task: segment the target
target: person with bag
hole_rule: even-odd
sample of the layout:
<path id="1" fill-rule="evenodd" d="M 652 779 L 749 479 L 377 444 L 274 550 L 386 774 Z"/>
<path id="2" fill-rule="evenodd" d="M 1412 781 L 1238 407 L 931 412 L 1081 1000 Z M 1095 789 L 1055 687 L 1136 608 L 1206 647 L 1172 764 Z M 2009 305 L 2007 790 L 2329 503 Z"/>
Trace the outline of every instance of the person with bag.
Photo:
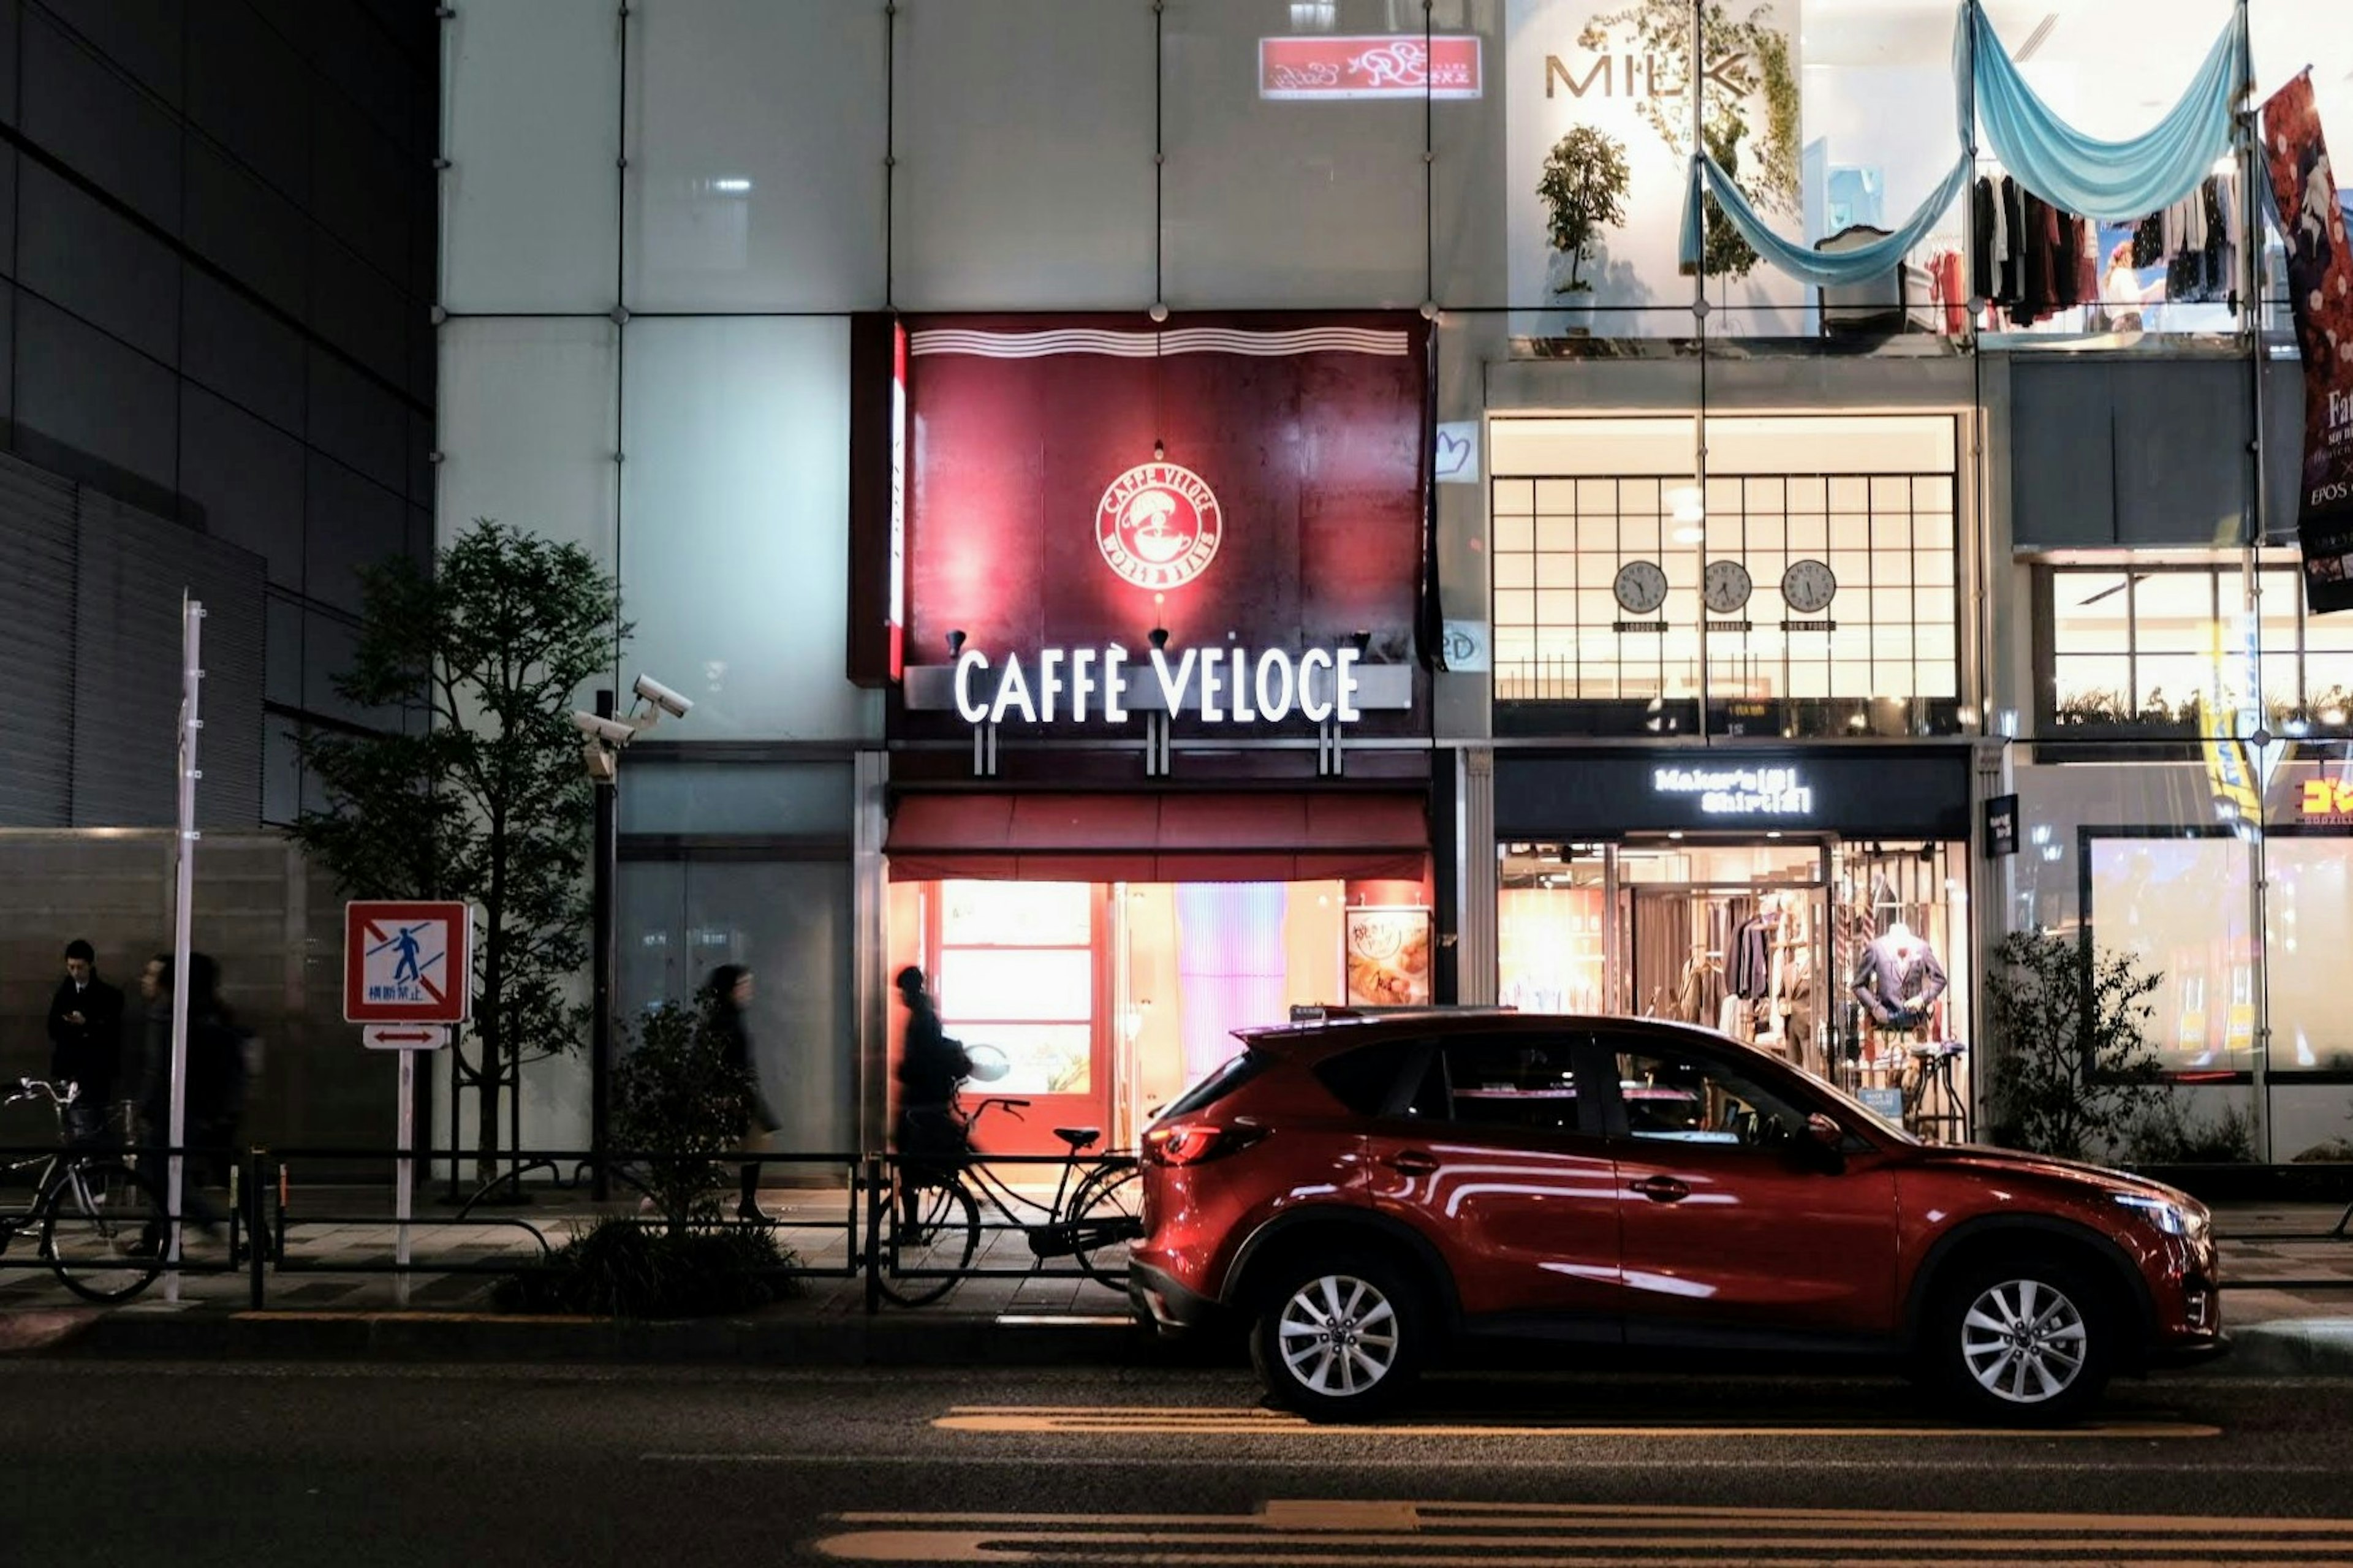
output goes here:
<path id="1" fill-rule="evenodd" d="M 777 1131 L 779 1123 L 765 1098 L 744 1017 L 754 994 L 752 972 L 743 965 L 726 964 L 714 969 L 705 987 L 706 1026 L 719 1048 L 724 1067 L 743 1081 L 747 1093 L 751 1124 L 744 1134 L 747 1142 Z M 749 1223 L 773 1223 L 756 1204 L 760 1163 L 754 1160 L 742 1164 L 737 1218 Z"/>

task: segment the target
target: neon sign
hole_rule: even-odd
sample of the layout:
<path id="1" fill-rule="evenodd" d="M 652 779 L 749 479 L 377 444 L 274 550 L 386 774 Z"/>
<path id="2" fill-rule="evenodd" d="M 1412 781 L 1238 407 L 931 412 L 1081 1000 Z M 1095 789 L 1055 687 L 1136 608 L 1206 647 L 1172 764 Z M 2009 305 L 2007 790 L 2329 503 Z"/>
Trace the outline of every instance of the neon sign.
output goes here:
<path id="1" fill-rule="evenodd" d="M 1255 653 L 1239 647 L 1187 649 L 1176 656 L 1155 647 L 1139 661 L 1116 643 L 1104 648 L 1042 649 L 1026 664 L 1018 653 L 996 666 L 982 651 L 961 650 L 953 667 L 954 699 L 957 713 L 969 724 L 1001 724 L 1012 718 L 1031 723 L 1125 722 L 1134 707 L 1197 717 L 1205 723 L 1280 723 L 1295 712 L 1312 724 L 1355 722 L 1361 717 L 1359 653 L 1355 647 L 1312 648 L 1295 657 L 1279 648 Z"/>
<path id="2" fill-rule="evenodd" d="M 1813 791 L 1796 767 L 1654 767 L 1651 781 L 1654 795 L 1697 797 L 1700 812 L 1709 816 L 1809 816 L 1814 810 Z"/>

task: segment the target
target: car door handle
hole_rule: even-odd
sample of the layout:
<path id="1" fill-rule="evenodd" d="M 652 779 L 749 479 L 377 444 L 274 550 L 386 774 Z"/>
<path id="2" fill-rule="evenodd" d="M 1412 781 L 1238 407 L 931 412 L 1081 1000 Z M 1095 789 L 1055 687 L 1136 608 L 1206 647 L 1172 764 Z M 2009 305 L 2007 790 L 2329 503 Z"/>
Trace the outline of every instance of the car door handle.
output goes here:
<path id="1" fill-rule="evenodd" d="M 1411 1176 L 1433 1173 L 1439 1169 L 1439 1161 L 1433 1156 L 1421 1151 L 1405 1150 L 1387 1156 L 1383 1162 L 1400 1173 Z"/>
<path id="2" fill-rule="evenodd" d="M 1673 1177 L 1663 1175 L 1653 1175 L 1630 1184 L 1632 1189 L 1656 1203 L 1677 1203 L 1689 1195 L 1691 1189 L 1686 1184 Z"/>

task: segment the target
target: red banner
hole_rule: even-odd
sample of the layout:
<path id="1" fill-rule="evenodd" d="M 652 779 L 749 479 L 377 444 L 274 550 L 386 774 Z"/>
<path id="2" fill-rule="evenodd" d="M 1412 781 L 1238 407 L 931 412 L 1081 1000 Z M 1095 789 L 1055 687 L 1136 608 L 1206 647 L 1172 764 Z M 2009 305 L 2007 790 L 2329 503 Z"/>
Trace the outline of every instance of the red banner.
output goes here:
<path id="1" fill-rule="evenodd" d="M 1427 37 L 1412 34 L 1386 36 L 1265 37 L 1260 40 L 1260 97 L 1265 100 L 1478 99 L 1482 94 L 1481 42 L 1476 35 Z"/>
<path id="2" fill-rule="evenodd" d="M 2304 366 L 2307 398 L 2298 521 L 2308 605 L 2315 613 L 2353 608 L 2353 258 L 2324 142 L 2309 74 L 2293 79 L 2264 105 L 2262 115 L 2264 153 L 2286 244 L 2289 289 Z"/>
<path id="3" fill-rule="evenodd" d="M 1368 660 L 1411 660 L 1422 557 L 1427 322 L 1412 314 L 1170 320 L 1157 329 L 1135 316 L 909 320 L 909 464 L 906 552 L 908 664 L 948 663 L 948 633 L 957 630 L 991 657 L 1116 642 L 1139 652 L 1155 626 L 1168 629 L 1181 647 L 1228 643 L 1294 651 L 1369 634 Z"/>

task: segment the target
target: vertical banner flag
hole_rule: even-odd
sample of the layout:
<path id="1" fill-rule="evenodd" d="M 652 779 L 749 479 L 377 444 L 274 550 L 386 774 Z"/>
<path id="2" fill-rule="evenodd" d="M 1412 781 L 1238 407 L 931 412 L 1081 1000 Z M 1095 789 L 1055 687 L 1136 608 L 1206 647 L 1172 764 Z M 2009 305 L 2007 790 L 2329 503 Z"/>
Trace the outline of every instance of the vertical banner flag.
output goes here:
<path id="1" fill-rule="evenodd" d="M 2262 110 L 2263 149 L 2285 240 L 2289 289 L 2305 372 L 2306 407 L 2298 524 L 2308 608 L 2316 613 L 2353 608 L 2353 258 L 2324 142 L 2309 73 L 2288 83 Z"/>

